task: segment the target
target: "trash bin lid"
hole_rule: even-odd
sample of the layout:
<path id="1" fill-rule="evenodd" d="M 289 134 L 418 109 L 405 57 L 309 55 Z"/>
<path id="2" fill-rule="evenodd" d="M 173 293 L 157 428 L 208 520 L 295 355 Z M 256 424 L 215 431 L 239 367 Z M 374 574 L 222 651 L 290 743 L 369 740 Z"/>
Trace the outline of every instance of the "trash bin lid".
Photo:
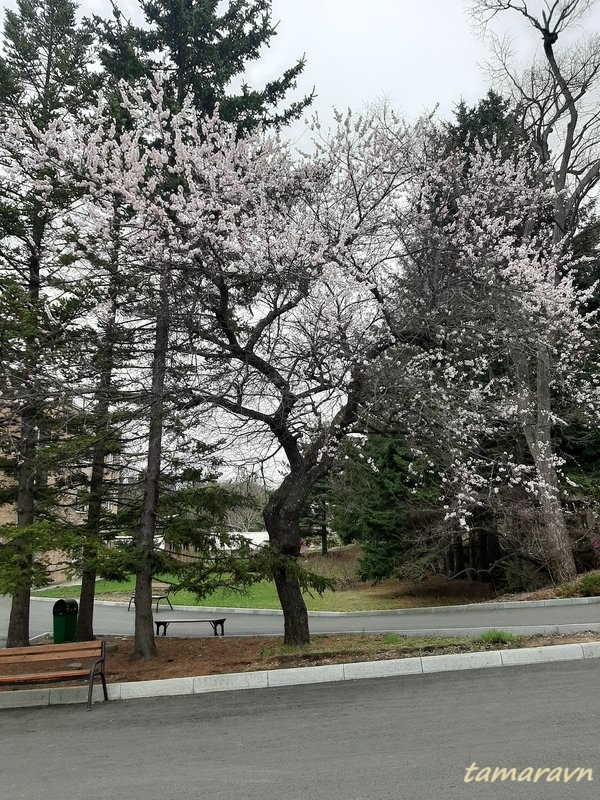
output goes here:
<path id="1" fill-rule="evenodd" d="M 58 599 L 53 606 L 53 616 L 61 616 L 67 613 L 67 602 L 63 599 Z"/>

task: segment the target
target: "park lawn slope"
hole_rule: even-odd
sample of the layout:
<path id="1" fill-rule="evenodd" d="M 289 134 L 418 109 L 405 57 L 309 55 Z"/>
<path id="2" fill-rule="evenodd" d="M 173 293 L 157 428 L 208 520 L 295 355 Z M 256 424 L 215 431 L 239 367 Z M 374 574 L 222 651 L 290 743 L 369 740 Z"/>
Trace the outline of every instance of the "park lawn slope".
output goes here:
<path id="1" fill-rule="evenodd" d="M 328 590 L 322 596 L 312 593 L 303 594 L 309 611 L 363 611 L 450 605 L 482 601 L 480 597 L 461 591 L 464 587 L 454 584 L 455 592 L 448 594 L 442 592 L 443 587 L 438 591 L 431 591 L 431 585 L 425 581 L 420 594 L 418 588 L 411 588 L 409 593 L 405 593 L 397 580 L 388 580 L 375 585 L 363 584 L 348 589 Z M 274 584 L 268 581 L 262 581 L 251 586 L 247 592 L 216 591 L 199 600 L 192 592 L 182 591 L 170 594 L 173 605 L 236 608 L 279 609 L 280 605 Z M 128 601 L 134 587 L 133 579 L 125 584 L 100 580 L 96 585 L 96 600 Z M 75 585 L 59 587 L 35 592 L 35 596 L 79 599 L 80 587 Z"/>

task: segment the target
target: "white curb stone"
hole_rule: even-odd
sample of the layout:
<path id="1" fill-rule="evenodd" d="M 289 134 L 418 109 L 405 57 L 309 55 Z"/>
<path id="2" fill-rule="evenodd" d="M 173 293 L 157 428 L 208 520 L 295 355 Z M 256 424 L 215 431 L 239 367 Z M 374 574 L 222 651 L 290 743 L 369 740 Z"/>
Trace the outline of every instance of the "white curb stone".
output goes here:
<path id="1" fill-rule="evenodd" d="M 432 656 L 422 659 L 424 674 L 445 671 L 449 671 L 495 667 L 501 667 L 502 664 L 499 651 L 481 652 Z"/>
<path id="2" fill-rule="evenodd" d="M 121 684 L 121 700 L 145 697 L 155 697 L 175 695 L 183 695 L 192 694 L 194 690 L 194 677 L 182 678 L 131 682 Z"/>
<path id="3" fill-rule="evenodd" d="M 267 674 L 269 687 L 273 687 L 291 685 L 344 680 L 344 669 L 342 664 L 329 665 L 300 668 L 273 670 L 269 670 Z"/>
<path id="4" fill-rule="evenodd" d="M 511 650 L 501 651 L 502 665 L 509 666 L 521 664 L 538 663 L 545 663 L 554 661 L 573 660 L 578 660 L 583 658 L 583 652 L 580 644 L 568 644 L 566 645 L 550 646 L 534 648 L 515 649 Z"/>
<path id="5" fill-rule="evenodd" d="M 194 678 L 193 689 L 195 694 L 200 693 L 237 690 L 242 689 L 257 689 L 268 688 L 268 675 L 267 671 L 256 671 L 258 672 L 236 673 L 217 675 L 200 676 Z"/>
<path id="6" fill-rule="evenodd" d="M 58 687 L 49 689 L 49 705 L 57 705 L 81 703 L 87 703 L 88 690 L 88 686 L 79 686 L 75 687 Z M 121 699 L 121 684 L 108 684 L 107 689 L 109 700 L 117 700 Z M 104 697 L 101 685 L 94 684 L 92 699 L 93 702 L 104 702 Z"/>
<path id="7" fill-rule="evenodd" d="M 580 643 L 583 651 L 584 658 L 600 658 L 600 642 L 587 642 L 585 643 Z"/>
<path id="8" fill-rule="evenodd" d="M 49 689 L 32 689 L 28 690 L 24 690 L 6 691 L 0 692 L 0 710 L 27 707 L 32 707 L 45 706 L 49 705 Z"/>
<path id="9" fill-rule="evenodd" d="M 411 658 L 369 662 L 360 662 L 344 664 L 344 680 L 350 680 L 384 677 L 390 677 L 398 675 L 413 674 L 421 674 L 423 670 L 420 656 Z"/>

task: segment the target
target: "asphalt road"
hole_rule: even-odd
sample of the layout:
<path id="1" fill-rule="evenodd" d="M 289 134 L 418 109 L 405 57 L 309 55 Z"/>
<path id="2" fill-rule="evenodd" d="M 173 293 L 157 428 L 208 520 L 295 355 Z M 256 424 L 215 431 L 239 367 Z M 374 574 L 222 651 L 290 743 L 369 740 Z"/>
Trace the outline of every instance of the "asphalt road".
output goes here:
<path id="1" fill-rule="evenodd" d="M 534 607 L 524 604 L 518 608 L 491 608 L 484 605 L 476 605 L 460 612 L 445 611 L 423 614 L 410 613 L 377 615 L 359 614 L 318 617 L 312 615 L 310 625 L 312 633 L 442 630 L 482 631 L 494 628 L 506 630 L 525 627 L 529 633 L 542 632 L 548 626 L 568 626 L 563 629 L 600 629 L 600 604 L 572 605 Z M 283 633 L 283 620 L 281 614 L 245 614 L 227 612 L 226 635 L 267 635 Z M 97 605 L 95 609 L 95 632 L 99 635 L 133 634 L 134 612 L 122 607 Z M 32 637 L 52 630 L 52 602 L 33 599 L 31 605 L 31 620 L 30 631 Z M 171 627 L 168 635 L 193 636 L 213 635 L 208 625 Z M 0 647 L 5 641 L 10 610 L 10 598 L 0 595 Z M 174 612 L 179 616 L 211 616 L 200 608 Z M 174 613 L 161 607 L 160 617 Z"/>
<path id="2" fill-rule="evenodd" d="M 108 800 L 377 800 L 452 800 L 524 798 L 531 800 L 580 800 L 598 797 L 600 705 L 597 662 L 591 661 L 362 681 L 100 704 L 87 714 L 80 705 L 2 711 L 0 723 L 0 793 L 3 800 L 65 800 L 68 796 Z M 593 782 L 545 783 L 546 772 L 538 782 L 465 782 L 466 768 L 476 762 L 479 768 L 533 769 L 578 767 L 593 769 Z"/>

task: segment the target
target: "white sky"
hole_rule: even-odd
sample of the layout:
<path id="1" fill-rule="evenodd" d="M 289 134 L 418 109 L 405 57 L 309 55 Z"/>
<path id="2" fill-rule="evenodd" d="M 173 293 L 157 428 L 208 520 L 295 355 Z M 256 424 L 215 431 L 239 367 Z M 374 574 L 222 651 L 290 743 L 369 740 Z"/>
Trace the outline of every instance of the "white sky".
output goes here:
<path id="1" fill-rule="evenodd" d="M 331 108 L 361 110 L 364 104 L 386 98 L 395 109 L 411 119 L 438 106 L 438 113 L 447 119 L 461 98 L 473 106 L 491 87 L 484 67 L 491 54 L 481 32 L 473 26 L 469 13 L 470 0 L 273 0 L 273 20 L 279 20 L 278 33 L 261 59 L 250 67 L 247 78 L 258 85 L 279 74 L 299 57 L 306 55 L 306 66 L 298 86 L 305 94 L 314 87 L 317 95 L 313 107 L 326 122 L 332 119 Z M 520 15 L 513 12 L 502 15 L 494 25 L 495 32 L 513 40 L 515 55 L 525 63 L 531 59 L 540 40 Z M 585 30 L 579 29 L 578 34 L 600 30 L 600 0 L 586 22 Z M 530 0 L 529 7 L 537 11 L 543 4 L 543 0 Z M 304 125 L 293 125 L 294 139 L 302 134 Z"/>
<path id="2" fill-rule="evenodd" d="M 471 29 L 464 0 L 273 0 L 273 19 L 279 19 L 278 33 L 264 57 L 249 70 L 249 76 L 258 82 L 280 72 L 295 59 L 305 54 L 306 66 L 300 83 L 302 89 L 309 90 L 314 86 L 317 94 L 314 106 L 326 120 L 331 114 L 331 108 L 360 110 L 365 103 L 386 97 L 397 110 L 413 117 L 439 104 L 441 113 L 448 114 L 461 97 L 474 102 L 486 92 L 486 82 L 478 63 L 485 61 L 486 51 Z"/>
<path id="3" fill-rule="evenodd" d="M 278 22 L 278 32 L 259 60 L 250 66 L 246 78 L 251 85 L 262 86 L 305 54 L 306 68 L 299 81 L 298 97 L 316 89 L 314 106 L 325 123 L 332 119 L 331 108 L 361 110 L 366 103 L 386 98 L 394 108 L 412 119 L 438 105 L 440 115 L 447 118 L 461 98 L 473 105 L 487 92 L 490 83 L 483 69 L 489 50 L 480 33 L 472 27 L 468 13 L 471 0 L 272 0 L 273 20 Z M 515 39 L 516 54 L 525 61 L 530 59 L 538 40 L 519 14 L 502 14 L 503 29 L 495 29 Z M 109 0 L 81 0 L 81 13 L 108 13 Z M 125 15 L 139 23 L 140 17 L 136 0 L 117 0 Z M 590 32 L 600 32 L 600 4 L 598 0 L 584 27 Z M 305 126 L 297 123 L 291 132 L 293 138 L 300 137 Z M 543 4 L 543 0 L 530 0 L 529 7 L 537 11 Z M 14 0 L 0 0 L 0 7 L 14 7 Z"/>

